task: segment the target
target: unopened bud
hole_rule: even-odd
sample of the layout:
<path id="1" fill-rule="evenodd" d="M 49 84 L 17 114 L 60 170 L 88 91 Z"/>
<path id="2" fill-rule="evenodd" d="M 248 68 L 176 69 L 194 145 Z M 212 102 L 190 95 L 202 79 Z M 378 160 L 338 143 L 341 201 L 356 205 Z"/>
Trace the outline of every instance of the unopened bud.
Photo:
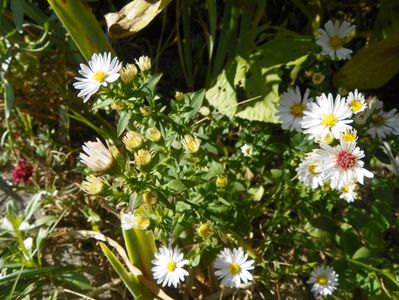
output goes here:
<path id="1" fill-rule="evenodd" d="M 184 100 L 184 93 L 180 92 L 181 91 L 176 91 L 175 96 L 175 100 L 179 102 Z"/>
<path id="2" fill-rule="evenodd" d="M 152 205 L 156 203 L 158 199 L 158 197 L 157 193 L 153 191 L 148 191 L 150 192 L 145 192 L 143 195 L 143 202 L 148 205 Z"/>
<path id="3" fill-rule="evenodd" d="M 82 182 L 81 186 L 82 190 L 88 194 L 93 195 L 97 195 L 103 192 L 105 186 L 104 181 L 100 178 L 93 175 L 88 175 L 90 176 L 87 176 L 85 181 Z"/>
<path id="4" fill-rule="evenodd" d="M 148 128 L 146 132 L 148 139 L 149 139 L 153 142 L 157 142 L 161 139 L 161 135 L 160 131 L 156 128 L 154 127 L 150 127 L 152 128 Z"/>
<path id="5" fill-rule="evenodd" d="M 149 57 L 145 56 L 140 56 L 138 60 L 136 59 L 135 61 L 136 63 L 139 67 L 142 72 L 145 72 L 150 70 L 151 68 L 151 59 Z"/>
<path id="6" fill-rule="evenodd" d="M 127 64 L 126 67 L 122 68 L 122 69 L 120 72 L 120 76 L 121 80 L 125 83 L 129 83 L 130 82 L 134 79 L 138 72 L 137 67 L 133 64 Z"/>
<path id="7" fill-rule="evenodd" d="M 142 106 L 144 107 L 140 107 L 140 111 L 144 117 L 147 117 L 151 115 L 152 113 L 152 108 L 149 106 Z"/>
<path id="8" fill-rule="evenodd" d="M 219 188 L 225 188 L 228 184 L 228 178 L 226 176 L 222 175 L 217 175 L 216 182 L 216 186 Z"/>
<path id="9" fill-rule="evenodd" d="M 124 144 L 127 150 L 132 152 L 137 149 L 138 149 L 142 146 L 143 142 L 143 139 L 141 134 L 135 131 L 128 131 L 122 139 L 122 141 Z"/>
<path id="10" fill-rule="evenodd" d="M 134 154 L 135 158 L 135 164 L 139 167 L 144 167 L 148 165 L 151 161 L 152 157 L 152 155 L 150 151 L 145 149 L 141 149 L 136 153 Z"/>

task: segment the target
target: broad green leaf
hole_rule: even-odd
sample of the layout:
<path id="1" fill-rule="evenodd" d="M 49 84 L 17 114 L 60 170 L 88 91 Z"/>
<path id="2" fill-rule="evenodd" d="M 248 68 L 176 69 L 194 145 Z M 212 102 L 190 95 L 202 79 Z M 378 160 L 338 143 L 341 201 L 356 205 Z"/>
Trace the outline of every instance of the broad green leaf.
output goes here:
<path id="1" fill-rule="evenodd" d="M 130 35 L 134 35 L 149 24 L 172 0 L 160 0 L 156 1 L 138 0 L 134 0 L 129 3 L 122 8 L 119 12 L 115 13 L 109 13 L 104 16 L 106 20 L 109 33 L 111 37 L 116 39 L 125 37 Z"/>
<path id="2" fill-rule="evenodd" d="M 371 250 L 366 247 L 362 246 L 364 247 L 361 247 L 354 253 L 352 258 L 355 260 L 372 264 L 376 264 L 380 263 L 383 259 L 379 256 L 377 252 Z"/>
<path id="3" fill-rule="evenodd" d="M 183 182 L 178 179 L 175 179 L 168 182 L 168 183 L 164 185 L 164 188 L 167 188 L 172 190 L 173 191 L 180 192 L 186 189 L 185 184 L 184 186 Z"/>
<path id="4" fill-rule="evenodd" d="M 383 86 L 399 72 L 399 39 L 398 35 L 394 35 L 384 40 L 378 41 L 366 46 L 353 55 L 352 59 L 345 64 L 334 76 L 334 82 L 336 86 L 343 87 L 349 90 L 358 89 L 375 89 Z"/>
<path id="5" fill-rule="evenodd" d="M 226 67 L 218 77 L 216 84 L 207 91 L 206 96 L 210 104 L 216 108 L 219 112 L 230 117 L 237 116 L 245 119 L 275 123 L 279 120 L 274 116 L 275 111 L 275 107 L 279 99 L 278 89 L 281 79 L 278 74 L 278 68 L 285 64 L 289 64 L 294 67 L 298 64 L 302 64 L 303 60 L 298 59 L 305 56 L 311 51 L 317 48 L 312 38 L 299 36 L 278 36 L 258 48 L 255 53 L 250 55 L 246 58 L 238 57 Z"/>
<path id="6" fill-rule="evenodd" d="M 226 67 L 218 77 L 215 85 L 206 91 L 206 97 L 208 101 L 218 112 L 227 116 L 231 118 L 235 115 L 237 108 L 237 101 L 236 90 L 235 86 L 239 80 L 236 79 L 238 70 L 237 69 L 237 63 L 233 62 Z"/>
<path id="7" fill-rule="evenodd" d="M 94 53 L 109 52 L 114 53 L 112 47 L 108 41 L 101 27 L 85 1 L 79 0 L 47 0 L 63 24 L 70 35 L 83 56 L 88 61 Z"/>

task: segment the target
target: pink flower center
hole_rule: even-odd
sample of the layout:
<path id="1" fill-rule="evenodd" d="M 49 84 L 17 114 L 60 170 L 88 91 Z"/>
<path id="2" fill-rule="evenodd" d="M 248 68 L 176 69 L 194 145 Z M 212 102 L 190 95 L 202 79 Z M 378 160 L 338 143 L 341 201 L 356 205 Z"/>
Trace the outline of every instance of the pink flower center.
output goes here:
<path id="1" fill-rule="evenodd" d="M 357 161 L 357 158 L 350 152 L 343 150 L 337 154 L 336 161 L 336 165 L 340 168 L 344 170 L 352 169 L 355 165 Z"/>

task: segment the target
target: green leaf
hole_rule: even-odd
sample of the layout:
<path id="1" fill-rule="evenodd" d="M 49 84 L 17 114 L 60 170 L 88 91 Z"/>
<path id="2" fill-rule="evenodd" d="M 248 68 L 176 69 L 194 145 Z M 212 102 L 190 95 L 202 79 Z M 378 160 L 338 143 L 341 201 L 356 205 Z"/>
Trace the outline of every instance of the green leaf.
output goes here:
<path id="1" fill-rule="evenodd" d="M 334 82 L 336 86 L 343 87 L 349 90 L 358 89 L 375 89 L 383 86 L 399 72 L 399 36 L 396 34 L 388 38 L 371 44 L 358 51 L 334 76 Z"/>
<path id="2" fill-rule="evenodd" d="M 83 56 L 88 61 L 94 53 L 109 52 L 114 53 L 111 45 L 106 38 L 103 30 L 88 6 L 85 1 L 77 0 L 47 0 L 67 30 L 70 35 Z"/>
<path id="3" fill-rule="evenodd" d="M 130 113 L 126 111 L 122 111 L 120 115 L 120 116 L 117 127 L 117 135 L 118 137 L 124 132 L 128 125 L 131 117 L 131 115 Z"/>
<path id="4" fill-rule="evenodd" d="M 237 56 L 234 61 L 230 62 L 218 77 L 215 85 L 206 91 L 206 96 L 210 104 L 216 108 L 219 112 L 230 117 L 237 116 L 245 119 L 275 123 L 279 121 L 274 115 L 275 111 L 275 107 L 279 99 L 278 88 L 281 79 L 278 73 L 281 66 L 285 64 L 289 64 L 294 66 L 302 64 L 303 60 L 297 59 L 305 56 L 311 51 L 316 49 L 317 47 L 313 39 L 300 36 L 284 35 L 278 35 L 272 40 L 257 48 L 257 51 L 246 58 Z M 239 94 L 245 92 L 246 98 Z"/>
<path id="5" fill-rule="evenodd" d="M 23 11 L 22 0 L 12 0 L 10 4 L 11 11 L 13 15 L 15 24 L 17 29 L 19 33 L 22 33 L 23 31 L 23 17 L 24 13 Z"/>
<path id="6" fill-rule="evenodd" d="M 142 285 L 137 277 L 127 271 L 119 260 L 114 254 L 104 243 L 100 242 L 100 246 L 104 254 L 107 258 L 124 283 L 135 299 L 153 299 L 153 294 L 149 291 Z"/>
<path id="7" fill-rule="evenodd" d="M 377 252 L 373 251 L 366 247 L 362 246 L 354 253 L 352 258 L 355 260 L 376 265 L 380 263 L 383 260 Z"/>
<path id="8" fill-rule="evenodd" d="M 231 118 L 235 115 L 237 108 L 237 98 L 235 90 L 235 85 L 237 82 L 236 78 L 237 68 L 237 64 L 234 62 L 227 66 L 217 78 L 216 84 L 212 87 L 206 91 L 206 97 L 210 105 L 212 105 L 218 112 L 227 116 Z"/>
<path id="9" fill-rule="evenodd" d="M 157 84 L 163 75 L 162 73 L 158 73 L 160 74 L 151 75 L 148 80 L 145 84 L 145 87 L 149 90 L 150 90 L 152 94 L 155 94 L 155 89 Z"/>
<path id="10" fill-rule="evenodd" d="M 99 102 L 92 107 L 92 110 L 98 110 L 98 109 L 106 107 L 112 104 L 113 103 L 113 99 L 106 99 L 106 100 Z"/>
<path id="11" fill-rule="evenodd" d="M 181 212 L 192 209 L 192 207 L 188 204 L 182 201 L 178 201 L 176 204 L 176 211 Z"/>
<path id="12" fill-rule="evenodd" d="M 189 99 L 190 106 L 191 110 L 183 114 L 183 119 L 184 117 L 187 121 L 195 117 L 199 110 L 202 105 L 205 95 L 205 91 L 206 90 L 202 89 L 201 90 L 191 93 L 185 94 L 185 97 Z"/>
<path id="13" fill-rule="evenodd" d="M 94 290 L 93 286 L 92 288 L 89 281 L 82 273 L 73 271 L 66 271 L 68 272 L 63 272 L 63 273 L 56 276 L 57 278 L 67 284 L 73 288 L 77 288 L 83 290 Z"/>
<path id="14" fill-rule="evenodd" d="M 4 101 L 5 113 L 5 118 L 7 119 L 10 117 L 11 113 L 14 103 L 14 91 L 13 87 L 10 82 L 3 77 L 4 92 L 4 96 L 5 102 Z"/>
<path id="15" fill-rule="evenodd" d="M 167 188 L 172 190 L 176 192 L 180 192 L 186 189 L 185 185 L 179 179 L 175 179 L 168 182 L 168 183 L 164 185 L 164 188 Z"/>

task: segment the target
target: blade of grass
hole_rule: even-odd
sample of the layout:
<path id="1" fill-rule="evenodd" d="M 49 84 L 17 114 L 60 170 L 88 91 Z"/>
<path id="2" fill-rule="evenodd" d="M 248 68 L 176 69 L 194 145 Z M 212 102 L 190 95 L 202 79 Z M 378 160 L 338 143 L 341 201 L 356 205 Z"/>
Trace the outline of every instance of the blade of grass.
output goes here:
<path id="1" fill-rule="evenodd" d="M 65 27 L 83 56 L 88 60 L 90 59 L 93 53 L 108 52 L 114 53 L 111 45 L 107 39 L 101 27 L 85 1 L 79 0 L 70 0 L 66 1 L 60 0 L 47 0 Z"/>

